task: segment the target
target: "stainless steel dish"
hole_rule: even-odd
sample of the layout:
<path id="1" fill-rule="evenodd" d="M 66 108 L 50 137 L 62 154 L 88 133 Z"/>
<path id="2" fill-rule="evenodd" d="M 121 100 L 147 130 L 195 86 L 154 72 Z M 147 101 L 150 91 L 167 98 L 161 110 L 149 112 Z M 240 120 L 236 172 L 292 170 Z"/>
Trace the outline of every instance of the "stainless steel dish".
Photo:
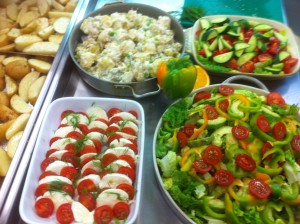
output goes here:
<path id="1" fill-rule="evenodd" d="M 133 96 L 137 98 L 144 97 L 156 94 L 160 91 L 160 89 L 157 83 L 156 78 L 151 78 L 147 80 L 140 82 L 122 83 L 112 82 L 97 78 L 90 73 L 86 71 L 80 66 L 75 57 L 75 50 L 77 46 L 82 40 L 84 33 L 80 29 L 81 21 L 74 28 L 69 40 L 69 48 L 70 54 L 78 70 L 80 75 L 84 81 L 94 88 L 108 94 L 119 96 Z M 131 9 L 137 10 L 138 12 L 153 18 L 157 18 L 160 16 L 167 16 L 171 18 L 171 29 L 175 32 L 175 37 L 174 37 L 177 42 L 181 43 L 183 47 L 182 52 L 184 51 L 184 35 L 183 30 L 180 24 L 174 18 L 164 11 L 162 10 L 148 5 L 135 3 L 113 3 L 115 4 L 106 5 L 99 9 L 91 13 L 84 18 L 93 17 L 99 15 L 108 15 L 114 12 L 127 12 Z"/>
<path id="2" fill-rule="evenodd" d="M 160 190 L 165 200 L 169 206 L 183 223 L 196 223 L 184 213 L 179 206 L 174 200 L 168 191 L 165 189 L 159 168 L 157 163 L 156 150 L 156 143 L 159 130 L 162 124 L 162 117 L 158 123 L 155 130 L 153 141 L 153 146 L 152 153 L 156 179 Z M 235 89 L 240 89 L 249 90 L 259 95 L 266 96 L 270 92 L 266 86 L 261 82 L 255 78 L 241 75 L 242 76 L 233 76 L 225 80 L 223 83 L 219 84 L 210 85 L 210 86 L 198 89 L 190 94 L 192 95 L 197 92 L 204 91 L 208 91 L 225 83 L 230 86 L 231 86 Z M 260 88 L 258 88 L 246 85 L 236 84 L 235 81 L 245 81 L 254 84 Z M 297 119 L 300 120 L 300 114 L 298 114 Z M 174 104 L 179 101 L 178 99 Z"/>

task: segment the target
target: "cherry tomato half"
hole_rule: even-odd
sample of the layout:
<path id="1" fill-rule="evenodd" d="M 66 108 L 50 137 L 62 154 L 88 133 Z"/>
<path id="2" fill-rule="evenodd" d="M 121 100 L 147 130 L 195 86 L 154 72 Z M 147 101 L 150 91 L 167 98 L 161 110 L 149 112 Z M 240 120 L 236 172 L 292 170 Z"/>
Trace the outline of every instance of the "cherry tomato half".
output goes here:
<path id="1" fill-rule="evenodd" d="M 92 180 L 88 179 L 85 179 L 83 180 L 78 184 L 77 189 L 79 195 L 82 194 L 86 194 L 90 192 L 94 192 L 98 190 L 97 186 L 96 186 Z"/>
<path id="2" fill-rule="evenodd" d="M 88 194 L 83 194 L 79 195 L 78 201 L 82 204 L 90 211 L 94 210 L 96 206 L 96 201 L 92 193 L 86 193 Z"/>
<path id="3" fill-rule="evenodd" d="M 179 143 L 179 147 L 182 148 L 186 146 L 188 141 L 188 137 L 184 132 L 180 131 L 177 133 L 177 139 Z"/>
<path id="4" fill-rule="evenodd" d="M 203 158 L 204 162 L 210 165 L 216 165 L 221 162 L 222 158 L 223 158 L 223 154 L 221 148 L 215 145 L 208 145 L 203 154 Z"/>
<path id="5" fill-rule="evenodd" d="M 71 207 L 71 203 L 64 203 L 66 204 L 61 204 L 58 208 L 56 212 L 56 218 L 59 223 L 64 224 L 69 224 L 73 222 L 74 221 L 74 217 L 73 212 Z"/>
<path id="6" fill-rule="evenodd" d="M 249 182 L 249 191 L 253 196 L 257 198 L 262 199 L 268 198 L 271 193 L 271 189 L 268 184 L 262 181 L 257 180 L 253 179 Z"/>
<path id="7" fill-rule="evenodd" d="M 240 154 L 236 156 L 235 161 L 236 165 L 237 165 L 244 170 L 250 172 L 254 171 L 256 167 L 256 163 L 254 159 L 250 156 L 246 154 Z"/>
<path id="8" fill-rule="evenodd" d="M 216 183 L 221 186 L 228 186 L 232 184 L 234 180 L 234 176 L 233 175 L 230 171 L 221 169 L 215 172 L 214 178 Z"/>
<path id="9" fill-rule="evenodd" d="M 120 184 L 115 188 L 120 189 L 124 191 L 128 194 L 130 200 L 132 200 L 134 197 L 135 191 L 132 185 L 126 184 L 127 183 L 124 183 Z"/>
<path id="10" fill-rule="evenodd" d="M 54 210 L 54 205 L 53 201 L 49 198 L 39 198 L 35 203 L 35 210 L 38 216 L 45 218 L 49 217 L 53 214 Z"/>
<path id="11" fill-rule="evenodd" d="M 269 122 L 265 116 L 261 114 L 260 114 L 257 119 L 257 125 L 259 128 L 260 129 L 264 132 L 268 132 L 271 131 L 271 127 Z"/>
<path id="12" fill-rule="evenodd" d="M 300 135 L 295 135 L 292 140 L 291 143 L 291 145 L 293 149 L 294 150 L 298 152 L 300 152 Z"/>
<path id="13" fill-rule="evenodd" d="M 272 105 L 274 104 L 278 106 L 278 107 L 282 107 L 285 106 L 286 103 L 281 94 L 277 92 L 272 92 L 268 94 L 267 97 L 267 103 L 268 105 Z"/>
<path id="14" fill-rule="evenodd" d="M 107 115 L 109 118 L 118 113 L 122 112 L 122 110 L 118 108 L 110 108 L 107 113 Z"/>
<path id="15" fill-rule="evenodd" d="M 126 219 L 129 215 L 130 211 L 130 209 L 129 205 L 125 202 L 121 202 L 123 201 L 116 203 L 113 207 L 113 211 L 114 215 L 117 219 L 122 220 Z"/>
<path id="16" fill-rule="evenodd" d="M 229 100 L 227 99 L 223 99 L 221 102 L 220 100 L 219 107 L 223 112 L 227 112 L 229 105 Z"/>
<path id="17" fill-rule="evenodd" d="M 189 137 L 190 137 L 194 134 L 194 130 L 196 127 L 196 125 L 192 124 L 188 124 L 183 127 L 183 132 Z"/>
<path id="18" fill-rule="evenodd" d="M 224 96 L 226 96 L 230 95 L 234 93 L 234 88 L 230 86 L 226 85 L 220 85 L 218 88 L 219 92 Z"/>
<path id="19" fill-rule="evenodd" d="M 262 156 L 270 149 L 274 147 L 273 146 L 270 142 L 265 142 L 263 145 L 261 150 Z M 270 155 L 265 158 L 267 160 L 271 160 L 272 156 L 273 155 Z"/>
<path id="20" fill-rule="evenodd" d="M 101 159 L 101 162 L 104 167 L 108 166 L 110 164 L 114 161 L 118 159 L 118 156 L 112 153 L 106 153 L 108 154 L 104 154 Z"/>
<path id="21" fill-rule="evenodd" d="M 114 216 L 113 211 L 111 207 L 107 205 L 102 205 L 104 206 L 97 207 L 95 210 L 94 215 L 94 219 L 97 224 L 107 224 L 111 222 Z"/>
<path id="22" fill-rule="evenodd" d="M 211 93 L 207 91 L 201 91 L 197 93 L 194 98 L 194 102 L 197 102 L 203 99 L 209 99 L 211 97 Z"/>
<path id="23" fill-rule="evenodd" d="M 196 172 L 203 174 L 207 173 L 208 172 L 212 169 L 212 165 L 205 163 L 203 159 L 196 159 L 195 161 L 194 159 L 193 165 L 192 165 Z"/>
<path id="24" fill-rule="evenodd" d="M 205 109 L 207 113 L 207 116 L 208 120 L 213 120 L 219 117 L 219 115 L 217 111 L 213 106 L 209 105 L 205 106 Z"/>
<path id="25" fill-rule="evenodd" d="M 237 126 L 233 126 L 232 129 L 232 133 L 235 138 L 239 140 L 243 140 L 247 138 L 249 135 L 249 129 L 247 127 L 240 125 L 235 125 Z"/>
<path id="26" fill-rule="evenodd" d="M 132 167 L 120 166 L 117 172 L 118 173 L 123 174 L 128 176 L 132 181 L 133 182 L 135 181 L 136 175 L 134 169 L 130 168 Z"/>
<path id="27" fill-rule="evenodd" d="M 281 140 L 286 136 L 287 130 L 287 129 L 284 123 L 282 122 L 278 122 L 274 125 L 273 129 L 273 133 L 275 137 L 277 140 Z"/>

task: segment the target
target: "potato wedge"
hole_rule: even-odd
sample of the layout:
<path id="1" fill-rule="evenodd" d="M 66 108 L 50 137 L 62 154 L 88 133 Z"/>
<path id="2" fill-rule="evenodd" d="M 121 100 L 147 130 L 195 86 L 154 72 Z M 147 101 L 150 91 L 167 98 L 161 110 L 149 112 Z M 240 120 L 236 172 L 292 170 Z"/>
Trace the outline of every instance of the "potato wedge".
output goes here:
<path id="1" fill-rule="evenodd" d="M 36 20 L 37 26 L 35 32 L 39 32 L 45 29 L 49 26 L 49 22 L 48 18 L 44 17 L 41 17 Z"/>
<path id="2" fill-rule="evenodd" d="M 78 2 L 78 0 L 70 0 L 70 2 L 69 0 L 65 6 L 65 11 L 68 12 L 73 12 L 75 9 Z"/>
<path id="3" fill-rule="evenodd" d="M 21 27 L 25 27 L 27 25 L 31 22 L 38 18 L 39 16 L 39 12 L 35 11 L 28 11 L 22 15 L 20 19 L 19 23 Z"/>
<path id="4" fill-rule="evenodd" d="M 3 59 L 2 64 L 5 66 L 9 63 L 16 60 L 22 60 L 27 61 L 27 58 L 26 57 L 18 56 L 9 56 L 11 57 L 7 57 Z"/>
<path id="5" fill-rule="evenodd" d="M 18 114 L 14 111 L 8 107 L 4 105 L 0 104 L 0 121 L 5 122 L 9 121 L 10 120 L 14 119 L 18 117 Z"/>
<path id="6" fill-rule="evenodd" d="M 47 15 L 47 14 L 50 9 L 50 7 L 47 1 L 48 0 L 37 0 L 37 5 L 40 15 L 43 16 Z"/>
<path id="7" fill-rule="evenodd" d="M 49 11 L 48 14 L 49 18 L 55 18 L 66 17 L 70 18 L 72 17 L 72 13 L 70 12 L 53 11 Z"/>
<path id="8" fill-rule="evenodd" d="M 28 61 L 29 65 L 37 71 L 42 73 L 47 74 L 49 71 L 51 67 L 51 64 L 45 61 L 37 59 L 29 59 Z"/>
<path id="9" fill-rule="evenodd" d="M 30 113 L 32 110 L 33 109 L 32 106 L 27 103 L 23 98 L 16 94 L 12 96 L 10 100 L 10 104 L 12 109 L 18 113 L 22 114 L 23 113 Z"/>
<path id="10" fill-rule="evenodd" d="M 0 37 L 0 47 L 2 47 L 9 44 L 9 38 L 7 34 L 1 34 Z"/>
<path id="11" fill-rule="evenodd" d="M 33 32 L 33 30 L 34 32 L 37 26 L 37 22 L 38 21 L 34 20 L 31 22 L 23 28 L 21 29 L 21 33 L 24 34 L 28 34 Z"/>
<path id="12" fill-rule="evenodd" d="M 59 44 L 51 42 L 45 41 L 43 42 L 38 42 L 31 45 L 27 47 L 23 50 L 23 52 L 31 54 L 38 54 L 51 55 L 55 55 L 57 52 L 59 48 Z"/>
<path id="13" fill-rule="evenodd" d="M 21 30 L 17 28 L 12 28 L 7 34 L 8 38 L 13 41 L 19 36 L 21 35 Z"/>
<path id="14" fill-rule="evenodd" d="M 55 33 L 54 27 L 51 25 L 38 32 L 38 36 L 40 36 L 43 40 L 47 40 L 49 37 L 51 35 Z"/>
<path id="15" fill-rule="evenodd" d="M 8 129 L 12 124 L 15 120 L 16 119 L 13 119 L 4 123 L 1 123 L 0 126 L 0 140 L 1 142 L 7 140 L 6 137 L 6 135 L 5 134 Z"/>
<path id="16" fill-rule="evenodd" d="M 9 51 L 15 51 L 15 44 L 13 43 L 2 47 L 0 47 L 0 51 L 6 52 Z"/>
<path id="17" fill-rule="evenodd" d="M 32 34 L 25 34 L 20 36 L 19 36 L 15 39 L 16 49 L 19 51 L 24 51 L 22 50 L 29 46 L 33 44 L 33 43 L 42 42 L 42 40 L 38 35 Z"/>
<path id="18" fill-rule="evenodd" d="M 21 19 L 28 10 L 28 6 L 26 5 L 23 6 L 25 7 L 21 7 L 17 17 L 17 21 L 15 22 L 20 23 L 20 21 Z"/>
<path id="19" fill-rule="evenodd" d="M 7 152 L 8 156 L 12 159 L 13 158 L 18 147 L 18 146 L 23 134 L 23 131 L 20 131 L 10 138 L 7 144 Z"/>
<path id="20" fill-rule="evenodd" d="M 26 114 L 22 114 L 17 117 L 7 130 L 5 134 L 7 140 L 8 140 L 17 133 L 24 130 L 29 119 L 30 115 L 31 114 L 24 113 Z"/>
<path id="21" fill-rule="evenodd" d="M 10 100 L 6 92 L 0 92 L 0 104 L 7 106 L 9 106 L 10 102 Z"/>
<path id="22" fill-rule="evenodd" d="M 14 21 L 4 17 L 1 17 L 0 28 L 0 30 L 6 29 L 9 28 L 9 29 L 15 26 L 15 22 Z"/>
<path id="23" fill-rule="evenodd" d="M 70 18 L 66 17 L 61 17 L 59 18 L 54 22 L 53 26 L 55 31 L 60 34 L 64 34 L 66 31 L 70 21 Z"/>
<path id="24" fill-rule="evenodd" d="M 20 97 L 26 102 L 28 101 L 28 91 L 30 87 L 33 83 L 33 82 L 39 78 L 41 72 L 33 71 L 29 73 L 20 81 L 18 91 Z"/>
<path id="25" fill-rule="evenodd" d="M 59 44 L 61 43 L 64 36 L 63 34 L 52 34 L 54 35 L 50 35 L 48 39 L 51 43 L 52 42 Z"/>
<path id="26" fill-rule="evenodd" d="M 42 76 L 40 77 L 36 80 L 33 83 L 30 87 L 28 91 L 28 98 L 29 102 L 33 105 L 35 104 L 37 100 L 44 83 L 46 79 L 46 76 Z"/>
<path id="27" fill-rule="evenodd" d="M 15 80 L 20 80 L 27 74 L 31 71 L 31 68 L 28 62 L 29 61 L 20 60 L 16 60 L 7 64 L 5 68 L 6 74 Z"/>
<path id="28" fill-rule="evenodd" d="M 0 63 L 0 78 L 3 78 L 5 75 L 5 70 L 4 66 Z M 4 57 L 3 61 L 5 59 Z"/>
<path id="29" fill-rule="evenodd" d="M 6 8 L 8 18 L 10 18 L 10 19 L 15 21 L 17 20 L 18 12 L 18 8 L 16 4 L 14 3 L 10 3 L 12 4 L 9 4 Z"/>
<path id="30" fill-rule="evenodd" d="M 18 90 L 18 86 L 15 80 L 14 80 L 7 75 L 5 75 L 5 76 L 6 92 L 9 97 L 10 97 L 15 94 Z"/>
<path id="31" fill-rule="evenodd" d="M 1 147 L 0 148 L 0 162 L 1 160 L 0 167 L 0 176 L 5 177 L 9 169 L 11 163 L 11 159 L 8 155 L 6 151 Z"/>
<path id="32" fill-rule="evenodd" d="M 4 77 L 0 77 L 0 91 L 4 90 L 5 86 L 6 86 L 5 79 Z"/>

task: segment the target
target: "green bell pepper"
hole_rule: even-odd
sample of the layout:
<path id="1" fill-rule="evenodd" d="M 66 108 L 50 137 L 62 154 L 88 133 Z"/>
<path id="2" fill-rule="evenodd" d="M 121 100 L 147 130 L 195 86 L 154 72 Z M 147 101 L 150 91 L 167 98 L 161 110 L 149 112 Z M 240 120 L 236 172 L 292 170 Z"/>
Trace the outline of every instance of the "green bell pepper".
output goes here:
<path id="1" fill-rule="evenodd" d="M 235 224 L 241 224 L 241 223 L 238 218 L 235 214 L 233 210 L 233 204 L 228 193 L 225 193 L 225 199 L 224 197 L 225 205 L 225 211 L 226 217 L 230 223 Z"/>
<path id="2" fill-rule="evenodd" d="M 283 169 L 282 167 L 274 168 L 265 168 L 258 165 L 256 168 L 258 172 L 264 173 L 267 174 L 272 177 L 279 175 L 281 173 Z"/>
<path id="3" fill-rule="evenodd" d="M 297 182 L 295 182 L 290 185 L 286 183 L 285 183 L 281 186 L 282 190 L 282 194 L 281 198 L 285 200 L 293 200 L 297 198 L 299 194 L 299 186 Z"/>
<path id="4" fill-rule="evenodd" d="M 293 224 L 295 223 L 294 216 L 293 212 L 290 206 L 281 202 L 268 202 L 265 207 L 261 214 L 261 217 L 265 224 L 284 223 Z"/>
<path id="5" fill-rule="evenodd" d="M 204 206 L 204 210 L 208 216 L 209 216 L 216 219 L 220 219 L 222 220 L 226 218 L 226 214 L 224 213 L 220 213 L 215 211 L 211 208 L 209 204 L 209 200 L 211 200 L 211 197 L 207 196 L 204 196 L 203 199 Z"/>

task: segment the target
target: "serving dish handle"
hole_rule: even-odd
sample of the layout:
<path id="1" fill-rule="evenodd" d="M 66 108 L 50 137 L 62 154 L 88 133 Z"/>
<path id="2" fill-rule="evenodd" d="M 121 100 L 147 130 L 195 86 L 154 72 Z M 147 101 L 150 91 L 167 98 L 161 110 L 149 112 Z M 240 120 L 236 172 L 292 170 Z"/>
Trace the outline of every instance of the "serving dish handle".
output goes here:
<path id="1" fill-rule="evenodd" d="M 185 52 L 192 55 L 193 34 L 193 28 L 191 28 L 193 27 L 189 28 L 185 30 L 184 31 L 184 46 Z"/>
<path id="2" fill-rule="evenodd" d="M 136 98 L 141 98 L 157 94 L 159 93 L 161 89 L 159 85 L 157 83 L 156 87 L 157 85 L 157 90 L 155 90 L 151 92 L 147 92 L 143 94 L 138 94 L 136 93 L 134 88 L 132 86 L 128 85 L 114 85 L 113 84 L 114 88 L 118 89 L 116 88 L 127 88 L 131 89 L 132 93 L 132 95 Z"/>
<path id="3" fill-rule="evenodd" d="M 260 88 L 269 92 L 269 89 L 259 80 L 253 77 L 251 77 L 243 75 L 237 75 L 239 76 L 234 76 L 230 77 L 223 81 L 225 82 L 222 83 L 231 83 L 235 81 L 240 81 L 238 80 L 250 82 L 255 84 Z"/>

